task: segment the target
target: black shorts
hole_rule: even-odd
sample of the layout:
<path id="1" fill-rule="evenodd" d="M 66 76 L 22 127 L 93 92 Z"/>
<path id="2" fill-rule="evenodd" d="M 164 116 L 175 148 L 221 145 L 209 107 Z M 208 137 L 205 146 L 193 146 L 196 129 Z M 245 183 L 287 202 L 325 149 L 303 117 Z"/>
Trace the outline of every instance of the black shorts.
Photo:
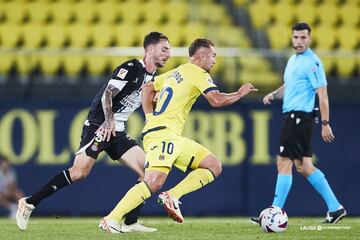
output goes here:
<path id="1" fill-rule="evenodd" d="M 106 141 L 101 141 L 101 136 L 96 136 L 95 132 L 100 126 L 90 124 L 88 127 L 84 125 L 81 137 L 80 147 L 76 154 L 78 154 L 85 151 L 87 156 L 97 159 L 100 152 L 104 151 L 114 160 L 119 160 L 124 153 L 134 146 L 138 146 L 139 144 L 124 132 L 116 132 L 116 136 L 111 136 L 109 143 L 105 140 Z"/>
<path id="2" fill-rule="evenodd" d="M 313 113 L 310 113 L 295 111 L 284 114 L 283 124 L 280 136 L 280 141 L 279 155 L 282 157 L 286 157 L 292 160 L 296 159 L 300 160 L 304 157 L 312 157 L 313 151 L 311 145 L 311 140 L 313 129 L 314 116 Z"/>

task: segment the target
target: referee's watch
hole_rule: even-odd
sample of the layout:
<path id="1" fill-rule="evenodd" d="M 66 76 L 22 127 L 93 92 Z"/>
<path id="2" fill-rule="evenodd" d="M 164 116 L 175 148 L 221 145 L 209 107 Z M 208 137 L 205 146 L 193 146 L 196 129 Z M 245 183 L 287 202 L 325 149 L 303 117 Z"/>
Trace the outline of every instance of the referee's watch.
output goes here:
<path id="1" fill-rule="evenodd" d="M 327 120 L 322 120 L 321 122 L 322 126 L 323 124 L 324 126 L 329 124 L 329 121 Z"/>

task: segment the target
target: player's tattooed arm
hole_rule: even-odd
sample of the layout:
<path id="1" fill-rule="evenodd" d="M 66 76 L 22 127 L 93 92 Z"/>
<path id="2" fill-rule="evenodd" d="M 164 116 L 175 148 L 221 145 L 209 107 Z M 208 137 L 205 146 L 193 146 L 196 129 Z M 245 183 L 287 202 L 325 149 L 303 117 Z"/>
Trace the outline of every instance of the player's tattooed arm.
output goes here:
<path id="1" fill-rule="evenodd" d="M 115 122 L 112 109 L 112 100 L 120 91 L 119 89 L 114 86 L 110 84 L 106 87 L 106 88 L 102 96 L 101 100 L 105 119 L 104 122 L 97 131 L 97 132 L 101 132 L 103 137 L 102 139 L 108 141 L 110 140 L 111 136 L 111 135 L 115 136 Z"/>

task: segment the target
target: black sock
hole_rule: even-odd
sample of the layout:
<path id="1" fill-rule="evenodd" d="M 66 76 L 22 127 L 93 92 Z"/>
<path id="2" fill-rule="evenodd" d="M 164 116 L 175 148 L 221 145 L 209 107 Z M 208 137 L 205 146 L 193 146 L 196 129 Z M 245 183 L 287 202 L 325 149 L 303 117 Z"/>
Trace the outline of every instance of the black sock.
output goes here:
<path id="1" fill-rule="evenodd" d="M 145 202 L 144 202 L 128 213 L 126 214 L 124 223 L 127 225 L 130 225 L 136 223 L 140 214 L 141 208 L 144 206 Z M 137 184 L 141 182 L 142 181 L 137 181 Z"/>
<path id="2" fill-rule="evenodd" d="M 72 182 L 69 171 L 65 170 L 55 176 L 45 185 L 37 192 L 30 197 L 26 199 L 26 202 L 35 206 L 36 206 L 45 198 L 53 194 L 58 190 L 66 186 L 71 184 Z"/>

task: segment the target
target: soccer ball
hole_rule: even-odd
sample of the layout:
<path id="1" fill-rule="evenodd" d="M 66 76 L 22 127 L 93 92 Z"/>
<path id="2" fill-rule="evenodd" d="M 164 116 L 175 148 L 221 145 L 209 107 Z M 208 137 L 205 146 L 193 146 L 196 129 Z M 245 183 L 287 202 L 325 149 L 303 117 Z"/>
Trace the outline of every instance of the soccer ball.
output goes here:
<path id="1" fill-rule="evenodd" d="M 279 233 L 285 231 L 288 225 L 288 217 L 285 211 L 280 208 L 276 206 L 271 206 L 271 207 L 264 209 L 260 214 L 259 219 L 261 227 L 264 232 L 274 232 Z"/>

